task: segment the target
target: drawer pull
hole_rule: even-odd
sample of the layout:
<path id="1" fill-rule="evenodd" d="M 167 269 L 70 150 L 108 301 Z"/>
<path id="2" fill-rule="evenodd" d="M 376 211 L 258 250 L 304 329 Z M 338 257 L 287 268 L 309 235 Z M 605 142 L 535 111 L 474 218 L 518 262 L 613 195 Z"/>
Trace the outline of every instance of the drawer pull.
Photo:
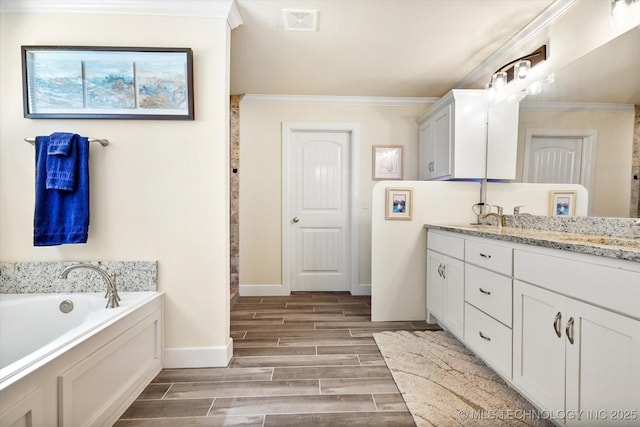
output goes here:
<path id="1" fill-rule="evenodd" d="M 483 339 L 487 341 L 491 341 L 491 338 L 487 336 L 485 336 L 480 330 L 479 332 L 479 336 Z"/>
<path id="2" fill-rule="evenodd" d="M 553 324 L 554 330 L 557 336 L 557 337 L 561 337 L 561 314 L 562 313 L 558 312 L 555 317 L 554 323 Z"/>
<path id="3" fill-rule="evenodd" d="M 571 344 L 574 344 L 574 319 L 572 316 L 568 321 L 566 329 L 567 338 Z"/>
<path id="4" fill-rule="evenodd" d="M 490 259 L 491 257 L 491 255 L 489 254 L 480 253 L 480 256 L 484 258 Z"/>
<path id="5" fill-rule="evenodd" d="M 489 295 L 491 295 L 491 292 L 489 291 L 484 290 L 483 288 L 479 288 L 479 291 L 484 294 Z"/>

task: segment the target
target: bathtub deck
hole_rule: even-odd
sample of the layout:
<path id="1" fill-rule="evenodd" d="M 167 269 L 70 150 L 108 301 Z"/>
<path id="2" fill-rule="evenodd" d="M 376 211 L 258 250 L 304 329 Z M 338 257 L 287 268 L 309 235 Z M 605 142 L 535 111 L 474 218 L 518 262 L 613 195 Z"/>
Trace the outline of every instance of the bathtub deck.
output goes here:
<path id="1" fill-rule="evenodd" d="M 287 297 L 239 297 L 231 312 L 231 333 L 234 340 L 234 355 L 228 368 L 190 369 L 167 369 L 162 371 L 122 416 L 115 426 L 206 426 L 239 425 L 247 426 L 320 425 L 414 426 L 413 420 L 372 337 L 372 333 L 385 330 L 422 330 L 434 328 L 424 322 L 370 322 L 370 297 L 331 293 L 293 294 Z"/>

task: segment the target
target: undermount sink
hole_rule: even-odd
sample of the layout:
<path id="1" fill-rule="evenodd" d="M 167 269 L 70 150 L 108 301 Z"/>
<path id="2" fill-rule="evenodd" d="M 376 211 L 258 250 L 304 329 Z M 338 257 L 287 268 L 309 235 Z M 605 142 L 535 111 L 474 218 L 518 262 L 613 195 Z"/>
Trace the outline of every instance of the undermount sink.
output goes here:
<path id="1" fill-rule="evenodd" d="M 600 236 L 586 235 L 582 236 L 576 235 L 557 237 L 556 239 L 572 243 L 581 243 L 602 245 L 623 247 L 640 248 L 640 239 L 620 237 Z"/>

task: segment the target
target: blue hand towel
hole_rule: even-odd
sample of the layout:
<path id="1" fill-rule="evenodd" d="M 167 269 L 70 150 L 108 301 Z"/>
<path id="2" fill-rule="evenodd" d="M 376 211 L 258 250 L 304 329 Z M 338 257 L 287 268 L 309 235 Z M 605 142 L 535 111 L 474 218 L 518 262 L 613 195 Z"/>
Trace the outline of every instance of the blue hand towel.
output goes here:
<path id="1" fill-rule="evenodd" d="M 72 133 L 57 132 L 50 135 L 47 149 L 46 166 L 46 188 L 73 191 L 75 183 L 75 176 L 77 160 L 77 153 L 76 146 L 79 135 Z"/>
<path id="2" fill-rule="evenodd" d="M 35 146 L 36 153 L 35 162 L 36 179 L 35 184 L 34 241 L 34 246 L 48 246 L 75 243 L 86 243 L 88 237 L 89 215 L 89 144 L 87 138 L 78 136 L 71 148 L 76 154 L 70 157 L 75 158 L 75 182 L 72 190 L 48 189 L 46 185 L 47 177 L 47 164 L 49 160 L 49 147 L 51 139 L 48 135 L 36 137 Z"/>

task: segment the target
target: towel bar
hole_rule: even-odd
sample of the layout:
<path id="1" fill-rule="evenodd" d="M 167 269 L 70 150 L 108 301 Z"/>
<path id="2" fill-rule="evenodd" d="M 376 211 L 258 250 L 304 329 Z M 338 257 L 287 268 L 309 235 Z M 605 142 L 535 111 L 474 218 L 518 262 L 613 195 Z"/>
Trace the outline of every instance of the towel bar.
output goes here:
<path id="1" fill-rule="evenodd" d="M 106 139 L 89 138 L 88 141 L 91 142 L 96 142 L 100 143 L 103 147 L 105 147 L 109 145 L 109 141 L 110 140 Z M 31 144 L 35 144 L 35 138 L 31 137 L 32 138 L 24 138 L 24 142 L 25 141 Z"/>

